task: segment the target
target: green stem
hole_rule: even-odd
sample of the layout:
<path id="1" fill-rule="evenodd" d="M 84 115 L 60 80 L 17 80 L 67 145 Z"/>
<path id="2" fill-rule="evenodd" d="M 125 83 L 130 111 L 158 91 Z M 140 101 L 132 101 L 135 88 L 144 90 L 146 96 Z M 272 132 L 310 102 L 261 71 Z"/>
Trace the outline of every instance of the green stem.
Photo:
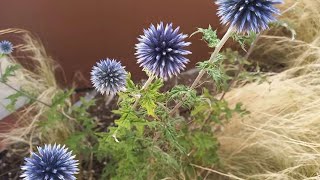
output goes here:
<path id="1" fill-rule="evenodd" d="M 209 60 L 209 63 L 213 63 L 216 58 L 218 55 L 218 54 L 224 45 L 231 36 L 234 31 L 235 30 L 231 27 L 230 27 L 225 34 L 216 47 Z M 190 88 L 193 90 L 194 89 L 195 89 L 201 79 L 206 72 L 205 70 L 201 70 L 196 78 Z M 184 96 L 180 102 L 171 110 L 170 115 L 171 116 L 182 106 L 183 102 L 184 101 L 186 100 L 186 96 Z"/>

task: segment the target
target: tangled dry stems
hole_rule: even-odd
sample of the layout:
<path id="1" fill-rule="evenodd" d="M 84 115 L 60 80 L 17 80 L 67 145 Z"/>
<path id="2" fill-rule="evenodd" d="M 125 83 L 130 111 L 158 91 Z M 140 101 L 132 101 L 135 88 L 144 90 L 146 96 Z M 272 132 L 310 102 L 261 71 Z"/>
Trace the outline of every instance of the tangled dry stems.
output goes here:
<path id="1" fill-rule="evenodd" d="M 234 89 L 226 95 L 226 99 L 232 103 L 242 102 L 251 114 L 244 117 L 235 117 L 218 136 L 221 146 L 219 153 L 223 167 L 215 169 L 222 173 L 235 175 L 232 179 L 276 179 L 283 180 L 320 179 L 320 98 L 320 26 L 318 22 L 320 17 L 320 0 L 302 0 L 300 1 L 287 1 L 286 8 L 295 3 L 295 7 L 283 15 L 282 19 L 288 21 L 294 28 L 297 34 L 293 41 L 289 35 L 283 37 L 284 31 L 271 31 L 263 35 L 253 57 L 267 61 L 285 64 L 287 70 L 269 78 L 269 83 L 258 84 L 254 83 Z M 219 176 L 214 179 L 225 179 L 226 176 Z"/>
<path id="2" fill-rule="evenodd" d="M 24 67 L 15 72 L 15 76 L 9 78 L 9 84 L 19 84 L 25 91 L 30 92 L 41 102 L 35 101 L 28 105 L 20 111 L 14 114 L 18 119 L 17 123 L 19 126 L 5 133 L 0 133 L 0 139 L 4 139 L 4 143 L 8 144 L 20 142 L 21 143 L 26 143 L 31 145 L 34 137 L 39 139 L 43 142 L 56 142 L 62 137 L 67 137 L 71 130 L 64 124 L 56 124 L 62 128 L 55 128 L 55 130 L 60 129 L 59 132 L 51 132 L 49 136 L 44 136 L 42 131 L 38 131 L 38 123 L 45 120 L 44 112 L 47 110 L 48 106 L 44 105 L 46 104 L 50 105 L 51 101 L 55 94 L 62 90 L 57 83 L 54 72 L 59 66 L 56 65 L 51 57 L 47 55 L 45 49 L 38 39 L 32 35 L 27 31 L 20 29 L 8 29 L 0 31 L 0 35 L 14 34 L 18 38 L 20 43 L 15 46 L 15 51 L 18 55 L 19 60 L 24 64 Z M 14 57 L 10 56 L 10 64 L 20 64 Z"/>
<path id="3" fill-rule="evenodd" d="M 267 32 L 263 33 L 254 54 L 255 60 L 258 60 L 268 64 L 280 64 L 284 65 L 288 68 L 299 66 L 307 63 L 311 63 L 320 59 L 320 25 L 319 21 L 320 17 L 320 0 L 287 0 L 282 8 L 284 12 L 280 18 L 282 25 Z M 295 32 L 294 39 L 291 31 Z"/>

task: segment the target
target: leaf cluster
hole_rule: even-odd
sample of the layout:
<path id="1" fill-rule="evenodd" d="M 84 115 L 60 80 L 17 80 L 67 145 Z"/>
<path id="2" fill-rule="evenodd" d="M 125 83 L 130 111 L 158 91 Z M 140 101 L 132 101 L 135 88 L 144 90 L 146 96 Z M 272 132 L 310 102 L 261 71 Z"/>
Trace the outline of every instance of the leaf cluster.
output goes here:
<path id="1" fill-rule="evenodd" d="M 202 40 L 203 40 L 207 43 L 210 48 L 215 48 L 218 44 L 220 41 L 220 40 L 217 35 L 217 31 L 212 29 L 211 25 L 208 25 L 210 26 L 206 29 L 202 28 L 197 28 L 199 29 L 192 34 L 190 35 L 192 36 L 198 33 L 202 33 Z"/>
<path id="2" fill-rule="evenodd" d="M 246 52 L 247 52 L 246 47 L 246 45 L 249 45 L 250 46 L 254 41 L 257 37 L 257 34 L 255 32 L 251 32 L 247 34 L 245 34 L 233 33 L 232 36 L 231 36 L 234 41 L 238 42 L 242 49 L 243 50 Z"/>
<path id="3" fill-rule="evenodd" d="M 189 87 L 184 85 L 178 85 L 174 87 L 168 93 L 168 98 L 166 98 L 170 101 L 176 101 L 178 102 L 182 100 L 183 98 L 182 105 L 184 107 L 189 108 L 193 107 L 194 104 L 197 100 L 197 92 Z"/>
<path id="4" fill-rule="evenodd" d="M 1 74 L 0 78 L 0 82 L 5 83 L 7 82 L 9 77 L 15 76 L 15 71 L 17 71 L 20 67 L 20 65 L 16 64 L 12 65 L 8 65 L 10 66 L 6 67 L 5 72 Z"/>
<path id="5" fill-rule="evenodd" d="M 207 61 L 198 62 L 197 64 L 197 68 L 201 69 L 199 70 L 204 70 L 213 80 L 215 83 L 217 90 L 220 90 L 225 88 L 227 84 L 227 82 L 230 78 L 225 72 L 225 70 L 222 65 L 222 61 L 224 58 L 220 53 L 215 60 L 213 62 Z"/>
<path id="6" fill-rule="evenodd" d="M 189 164 L 194 163 L 204 165 L 210 165 L 217 164 L 219 160 L 217 153 L 219 144 L 213 132 L 209 126 L 204 128 L 200 115 L 205 116 L 210 113 L 210 122 L 219 121 L 230 118 L 234 112 L 241 112 L 240 108 L 230 109 L 225 102 L 216 102 L 213 96 L 207 91 L 202 96 L 197 96 L 196 92 L 185 86 L 180 85 L 175 87 L 169 92 L 164 95 L 160 90 L 164 82 L 158 80 L 154 81 L 149 87 L 143 90 L 139 90 L 139 86 L 135 85 L 128 77 L 127 84 L 127 91 L 119 93 L 119 109 L 113 112 L 121 116 L 115 122 L 115 126 L 109 128 L 108 132 L 99 133 L 99 147 L 97 153 L 98 158 L 102 161 L 107 159 L 107 165 L 103 172 L 103 179 L 131 179 L 133 176 L 136 179 L 147 179 L 180 178 L 181 173 L 188 179 L 193 179 L 198 176 L 197 172 Z M 186 97 L 185 106 L 192 109 L 192 119 L 190 122 L 184 117 L 169 117 L 165 107 L 168 102 L 183 98 Z M 136 97 L 131 92 L 141 95 L 137 108 L 133 107 Z"/>

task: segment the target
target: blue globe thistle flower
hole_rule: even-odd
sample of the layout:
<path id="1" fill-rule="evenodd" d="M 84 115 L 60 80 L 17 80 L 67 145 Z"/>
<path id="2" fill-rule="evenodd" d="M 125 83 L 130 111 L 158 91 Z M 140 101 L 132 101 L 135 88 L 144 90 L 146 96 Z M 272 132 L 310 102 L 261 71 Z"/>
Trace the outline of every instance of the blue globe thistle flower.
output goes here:
<path id="1" fill-rule="evenodd" d="M 166 79 L 178 74 L 185 68 L 185 65 L 190 61 L 184 56 L 191 54 L 191 52 L 183 49 L 191 44 L 190 42 L 184 42 L 188 35 L 179 33 L 180 26 L 173 30 L 172 23 L 164 25 L 162 21 L 156 28 L 152 23 L 150 28 L 144 31 L 144 35 L 142 35 L 138 38 L 139 42 L 136 46 L 136 52 L 135 54 L 141 67 L 153 74 L 161 78 Z"/>
<path id="2" fill-rule="evenodd" d="M 1 41 L 0 44 L 0 54 L 11 54 L 13 51 L 13 45 L 10 41 L 4 40 L 5 41 Z"/>
<path id="3" fill-rule="evenodd" d="M 283 0 L 217 0 L 216 3 L 218 6 L 218 15 L 221 19 L 221 23 L 225 25 L 229 25 L 235 28 L 239 32 L 243 32 L 248 33 L 252 31 L 257 33 L 268 28 L 268 23 L 276 21 L 275 15 L 280 15 L 280 10 L 273 6 L 275 5 L 283 3 Z"/>
<path id="4" fill-rule="evenodd" d="M 21 177 L 25 180 L 74 180 L 76 179 L 74 175 L 78 173 L 78 160 L 74 160 L 75 156 L 72 156 L 72 152 L 63 146 L 57 145 L 56 144 L 52 146 L 50 145 L 46 145 L 43 147 L 38 147 L 38 153 L 32 153 L 31 158 L 25 158 L 25 164 L 20 168 L 24 171 Z"/>
<path id="5" fill-rule="evenodd" d="M 105 94 L 109 95 L 112 94 L 116 94 L 117 92 L 125 90 L 126 80 L 127 73 L 126 72 L 124 68 L 121 64 L 122 63 L 115 61 L 117 60 L 111 60 L 107 58 L 106 60 L 102 60 L 98 62 L 96 66 L 94 66 L 91 72 L 91 80 L 93 84 L 97 91 L 101 92 L 101 94 L 107 93 Z"/>

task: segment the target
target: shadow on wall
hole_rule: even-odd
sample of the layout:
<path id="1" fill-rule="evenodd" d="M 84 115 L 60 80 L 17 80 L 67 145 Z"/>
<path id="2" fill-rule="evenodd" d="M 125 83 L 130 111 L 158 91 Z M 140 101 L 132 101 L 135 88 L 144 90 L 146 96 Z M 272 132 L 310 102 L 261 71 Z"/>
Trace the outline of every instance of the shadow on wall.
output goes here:
<path id="1" fill-rule="evenodd" d="M 74 80 L 80 81 L 81 77 L 75 73 L 79 70 L 83 75 L 86 82 L 77 85 L 84 86 L 91 85 L 88 81 L 91 68 L 98 60 L 106 57 L 119 59 L 133 75 L 134 79 L 144 78 L 144 74 L 136 63 L 134 46 L 137 42 L 137 38 L 142 32 L 143 28 L 147 28 L 152 23 L 157 23 L 161 21 L 168 22 L 173 22 L 175 26 L 181 26 L 182 32 L 190 34 L 196 30 L 196 27 L 207 27 L 209 23 L 214 27 L 218 27 L 219 21 L 215 14 L 217 10 L 213 0 L 163 0 L 159 1 L 151 0 L 107 0 L 85 1 L 48 1 L 30 0 L 26 1 L 8 0 L 1 0 L 0 15 L 0 29 L 13 28 L 21 28 L 30 31 L 41 39 L 47 49 L 48 53 L 61 64 L 65 72 L 68 85 Z M 193 53 L 190 57 L 191 61 L 188 67 L 194 67 L 196 61 L 207 59 L 209 50 L 204 43 L 199 40 L 200 36 L 196 36 L 189 40 L 193 43 L 190 48 Z M 19 61 L 23 61 L 22 57 Z"/>

